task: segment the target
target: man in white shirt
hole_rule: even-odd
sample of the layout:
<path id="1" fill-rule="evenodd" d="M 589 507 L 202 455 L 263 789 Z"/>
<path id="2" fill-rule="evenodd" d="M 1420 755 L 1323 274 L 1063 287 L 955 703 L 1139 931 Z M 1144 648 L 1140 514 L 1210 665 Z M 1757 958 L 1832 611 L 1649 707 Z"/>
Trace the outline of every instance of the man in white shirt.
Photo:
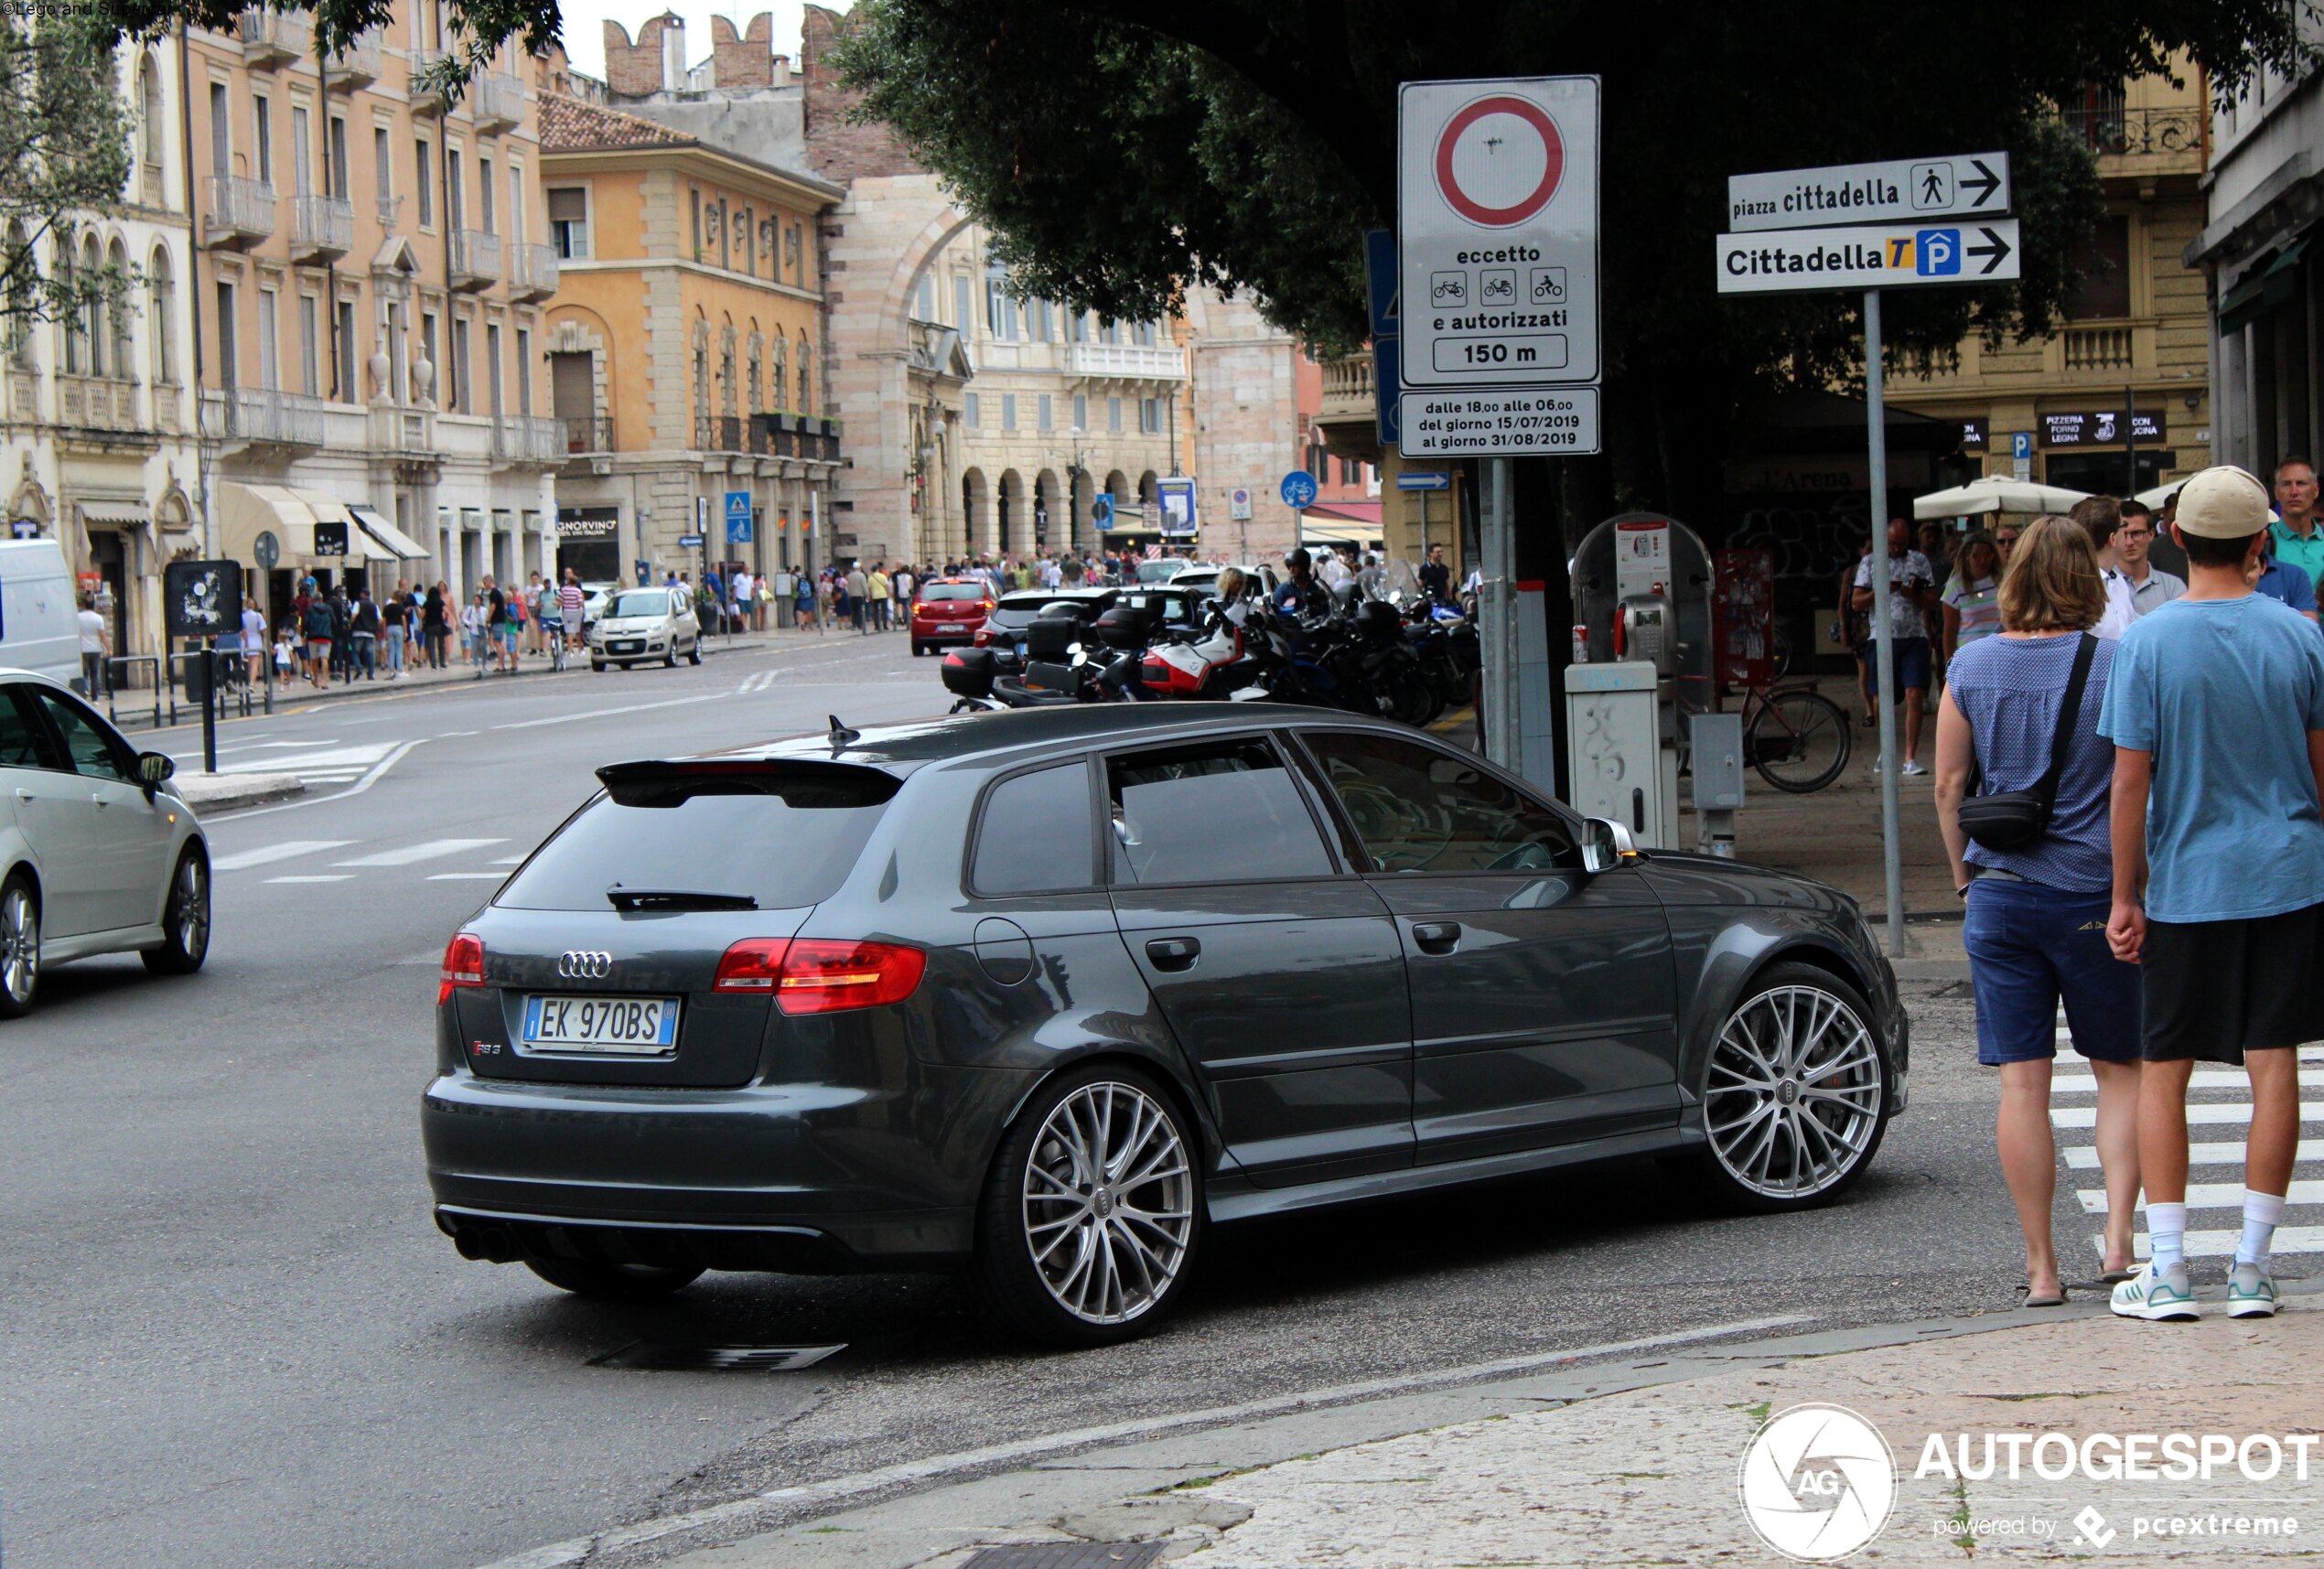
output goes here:
<path id="1" fill-rule="evenodd" d="M 109 657 L 111 652 L 110 631 L 104 618 L 97 609 L 95 596 L 84 593 L 81 596 L 77 619 L 78 639 L 82 667 L 84 693 L 92 701 L 105 695 Z"/>
<path id="2" fill-rule="evenodd" d="M 261 680 L 267 642 L 265 618 L 252 603 L 245 601 L 241 617 L 241 637 L 247 680 L 254 687 Z"/>
<path id="3" fill-rule="evenodd" d="M 2106 612 L 2093 630 L 2102 639 L 2118 639 L 2138 617 L 2133 585 L 2122 569 L 2114 542 L 2122 523 L 2121 502 L 2110 496 L 2090 496 L 2074 504 L 2068 518 L 2085 530 L 2096 553 L 2108 601 Z"/>
<path id="4" fill-rule="evenodd" d="M 2132 586 L 2135 614 L 2142 617 L 2188 592 L 2186 582 L 2175 575 L 2152 566 L 2148 553 L 2155 534 L 2150 510 L 2134 500 L 2121 503 L 2121 524 L 2113 542 L 2123 572 Z"/>

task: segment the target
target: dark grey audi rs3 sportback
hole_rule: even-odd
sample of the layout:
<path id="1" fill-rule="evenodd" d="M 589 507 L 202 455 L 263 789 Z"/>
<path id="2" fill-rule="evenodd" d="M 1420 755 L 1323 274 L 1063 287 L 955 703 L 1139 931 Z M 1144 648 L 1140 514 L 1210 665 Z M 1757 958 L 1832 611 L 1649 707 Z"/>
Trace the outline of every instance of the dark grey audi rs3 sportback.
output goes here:
<path id="1" fill-rule="evenodd" d="M 539 848 L 447 947 L 423 1125 L 438 1223 L 468 1257 L 523 1263 L 565 1290 L 633 1299 L 677 1290 L 705 1270 L 960 1269 L 1002 1324 L 1058 1343 L 1097 1344 L 1144 1333 L 1183 1295 L 1210 1224 L 1648 1154 L 1688 1162 L 1720 1199 L 1772 1210 L 1826 1201 L 1860 1176 L 1906 1099 L 1907 1027 L 1890 971 L 1851 899 L 1821 885 L 1727 861 L 1633 850 L 1615 824 L 1584 821 L 1472 756 L 1385 722 L 1259 704 L 1057 707 L 938 721 L 600 769 L 604 789 Z"/>

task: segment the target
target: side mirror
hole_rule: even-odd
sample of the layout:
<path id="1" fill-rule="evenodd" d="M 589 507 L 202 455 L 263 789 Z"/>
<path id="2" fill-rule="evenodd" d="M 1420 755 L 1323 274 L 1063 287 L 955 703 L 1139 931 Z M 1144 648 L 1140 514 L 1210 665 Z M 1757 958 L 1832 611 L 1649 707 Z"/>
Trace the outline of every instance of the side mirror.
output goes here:
<path id="1" fill-rule="evenodd" d="M 138 779 L 149 795 L 161 784 L 174 776 L 176 766 L 174 759 L 167 755 L 155 752 L 140 753 L 137 761 Z"/>
<path id="2" fill-rule="evenodd" d="M 1638 853 L 1629 829 L 1619 822 L 1603 819 L 1587 819 L 1585 823 L 1581 846 L 1583 867 L 1587 874 L 1596 875 L 1619 869 L 1623 865 L 1637 858 Z"/>

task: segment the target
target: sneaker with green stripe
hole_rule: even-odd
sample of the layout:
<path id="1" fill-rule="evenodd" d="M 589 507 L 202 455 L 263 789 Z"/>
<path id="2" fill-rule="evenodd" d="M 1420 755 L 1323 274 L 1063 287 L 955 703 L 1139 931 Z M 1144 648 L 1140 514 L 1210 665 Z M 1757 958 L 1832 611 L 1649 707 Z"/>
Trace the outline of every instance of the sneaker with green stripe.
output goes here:
<path id="1" fill-rule="evenodd" d="M 2135 1276 L 2114 1286 L 2110 1306 L 2115 1316 L 2155 1321 L 2192 1321 L 2200 1317 L 2192 1295 L 2187 1264 L 2182 1262 L 2158 1272 L 2151 1259 Z"/>
<path id="2" fill-rule="evenodd" d="M 2270 1272 L 2260 1263 L 2236 1263 L 2230 1271 L 2228 1284 L 2229 1316 L 2233 1318 L 2274 1316 L 2278 1309 L 2278 1296 Z"/>

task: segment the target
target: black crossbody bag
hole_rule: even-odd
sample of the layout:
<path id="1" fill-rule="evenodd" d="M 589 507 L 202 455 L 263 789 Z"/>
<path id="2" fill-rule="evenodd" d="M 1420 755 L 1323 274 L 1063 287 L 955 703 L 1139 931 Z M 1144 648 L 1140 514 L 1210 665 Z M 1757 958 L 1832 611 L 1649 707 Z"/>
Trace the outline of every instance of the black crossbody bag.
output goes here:
<path id="1" fill-rule="evenodd" d="M 1958 819 L 1964 833 L 1982 847 L 2006 851 L 2025 847 L 2047 833 L 2054 810 L 2056 796 L 2099 639 L 2088 631 L 2082 635 L 2052 738 L 2049 767 L 2032 790 L 1977 795 L 1979 779 L 1971 779 L 1971 793 L 1960 805 Z"/>

